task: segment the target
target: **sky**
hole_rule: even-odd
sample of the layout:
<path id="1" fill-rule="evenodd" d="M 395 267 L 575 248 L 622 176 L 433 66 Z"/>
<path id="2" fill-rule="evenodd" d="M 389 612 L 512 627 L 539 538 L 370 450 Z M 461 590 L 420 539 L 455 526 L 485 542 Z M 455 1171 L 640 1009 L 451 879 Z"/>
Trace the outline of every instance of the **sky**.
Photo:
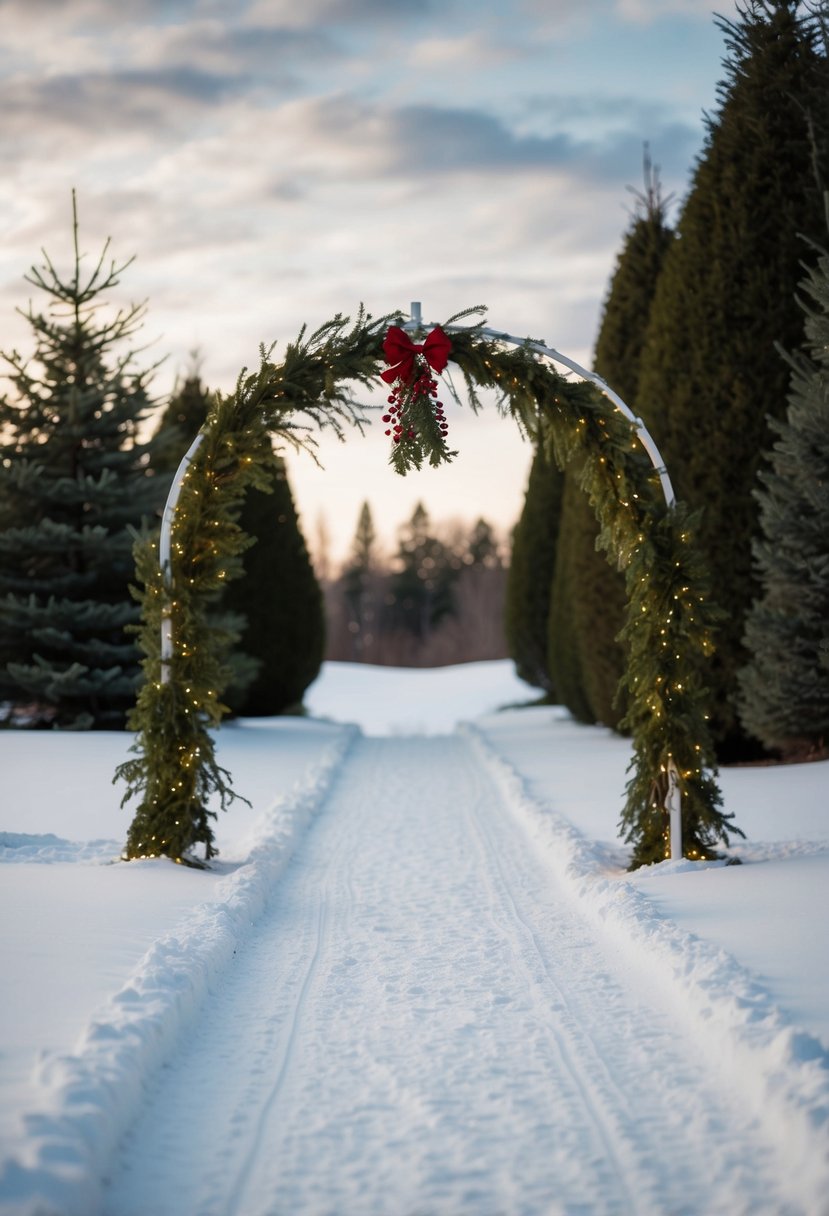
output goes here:
<path id="1" fill-rule="evenodd" d="M 704 140 L 704 115 L 715 110 L 725 44 L 713 15 L 734 16 L 733 0 L 566 0 L 134 0 L 0 0 L 0 350 L 32 351 L 31 332 L 17 309 L 45 303 L 23 277 L 45 250 L 60 271 L 71 268 L 71 191 L 77 190 L 81 248 L 91 263 L 108 237 L 118 262 L 132 258 L 110 303 L 148 302 L 137 361 L 143 366 L 163 358 L 152 385 L 160 401 L 197 360 L 206 385 L 229 393 L 242 367 L 257 367 L 260 344 L 283 346 L 306 324 L 312 329 L 339 313 L 353 316 L 361 303 L 376 317 L 422 302 L 424 321 L 436 323 L 467 306 L 486 305 L 489 325 L 519 337 L 533 336 L 589 367 L 602 305 L 641 181 L 645 141 L 676 214 Z M 460 454 L 450 466 L 401 478 L 388 467 L 387 441 L 376 422 L 365 439 L 355 433 L 345 445 L 321 435 L 319 469 L 307 455 L 289 458 L 289 476 L 310 546 L 326 543 L 333 560 L 346 555 L 362 501 L 369 500 L 381 539 L 392 548 L 396 530 L 422 499 L 434 520 L 485 518 L 506 533 L 520 512 L 531 453 L 514 425 L 491 407 L 478 416 L 453 404 L 449 439 Z"/>

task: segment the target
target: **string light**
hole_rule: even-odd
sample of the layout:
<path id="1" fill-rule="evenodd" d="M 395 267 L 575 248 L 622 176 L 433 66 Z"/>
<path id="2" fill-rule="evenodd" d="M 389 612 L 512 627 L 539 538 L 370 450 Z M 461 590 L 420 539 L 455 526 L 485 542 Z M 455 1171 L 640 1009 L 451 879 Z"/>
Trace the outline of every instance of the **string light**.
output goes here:
<path id="1" fill-rule="evenodd" d="M 621 568 L 629 567 L 628 586 L 634 589 L 628 628 L 635 628 L 638 660 L 651 653 L 660 671 L 644 680 L 635 669 L 628 675 L 635 713 L 637 704 L 647 711 L 634 726 L 638 790 L 648 785 L 648 758 L 655 746 L 648 723 L 653 722 L 660 738 L 674 739 L 674 698 L 700 723 L 709 717 L 698 712 L 696 686 L 687 676 L 698 654 L 710 653 L 711 644 L 700 613 L 703 599 L 684 572 L 670 587 L 666 571 L 682 568 L 671 548 L 690 539 L 688 529 L 652 533 L 654 494 L 660 491 L 652 469 L 645 473 L 628 454 L 638 449 L 638 441 L 614 405 L 611 413 L 578 394 L 534 352 L 506 352 L 501 343 L 484 341 L 472 332 L 471 336 L 458 335 L 459 359 L 471 385 L 497 384 L 517 417 L 529 419 L 531 410 L 555 423 L 560 451 L 587 456 L 588 492 Z M 235 487 L 258 458 L 255 448 L 278 413 L 271 403 L 285 394 L 283 371 L 264 361 L 258 376 L 242 374 L 236 397 L 218 402 L 205 427 L 204 459 L 185 469 L 186 488 L 177 510 L 172 547 L 178 600 L 166 608 L 160 587 L 148 581 L 145 594 L 159 615 L 176 616 L 176 631 L 190 634 L 177 637 L 171 684 L 148 683 L 143 711 L 153 739 L 153 758 L 145 757 L 146 787 L 150 787 L 164 769 L 165 749 L 173 738 L 178 770 L 192 783 L 211 769 L 213 750 L 192 745 L 205 739 L 206 721 L 219 721 L 217 690 L 201 688 L 213 669 L 212 640 L 204 625 L 200 596 L 228 580 L 227 545 L 239 528 L 228 529 L 219 491 L 239 497 Z M 291 350 L 291 399 L 282 416 L 303 408 L 316 420 L 322 415 L 318 395 L 324 375 L 326 400 L 336 423 L 338 411 L 349 417 L 337 383 L 346 367 L 366 384 L 378 370 L 379 342 L 361 321 L 346 340 L 338 318 L 318 339 L 308 339 Z M 172 795 L 172 823 L 179 832 L 190 825 L 191 806 L 177 803 L 178 791 Z M 704 745 L 697 743 L 680 769 L 686 781 L 702 773 L 689 759 L 700 761 Z M 666 614 L 654 610 L 666 597 L 675 608 Z M 658 800 L 640 799 L 645 808 L 659 812 Z M 147 795 L 146 805 L 162 813 L 156 798 Z M 359 354 L 351 342 L 374 352 L 370 357 Z M 214 466 L 214 457 L 232 465 L 221 471 Z M 162 726 L 152 717 L 164 705 Z M 685 597 L 698 606 L 699 617 L 693 614 Z M 139 849 L 146 836 L 136 832 Z M 148 551 L 157 554 L 156 541 Z"/>

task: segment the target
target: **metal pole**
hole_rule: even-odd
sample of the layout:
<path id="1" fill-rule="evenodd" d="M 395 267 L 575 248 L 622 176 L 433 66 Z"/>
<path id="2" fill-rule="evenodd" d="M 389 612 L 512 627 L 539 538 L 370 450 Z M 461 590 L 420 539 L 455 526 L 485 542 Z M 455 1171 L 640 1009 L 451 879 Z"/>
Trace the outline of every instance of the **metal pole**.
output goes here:
<path id="1" fill-rule="evenodd" d="M 668 793 L 666 803 L 669 814 L 670 856 L 671 861 L 681 860 L 683 855 L 682 843 L 681 806 L 682 802 L 679 781 L 679 774 L 672 757 L 668 761 Z"/>
<path id="2" fill-rule="evenodd" d="M 174 590 L 172 575 L 171 546 L 171 537 L 176 508 L 187 470 L 204 438 L 204 432 L 200 431 L 191 444 L 179 465 L 169 492 L 163 512 L 159 540 L 159 564 L 166 590 L 170 598 Z M 161 629 L 161 684 L 169 683 L 169 667 L 173 654 L 173 638 L 171 609 L 168 601 L 162 612 Z"/>

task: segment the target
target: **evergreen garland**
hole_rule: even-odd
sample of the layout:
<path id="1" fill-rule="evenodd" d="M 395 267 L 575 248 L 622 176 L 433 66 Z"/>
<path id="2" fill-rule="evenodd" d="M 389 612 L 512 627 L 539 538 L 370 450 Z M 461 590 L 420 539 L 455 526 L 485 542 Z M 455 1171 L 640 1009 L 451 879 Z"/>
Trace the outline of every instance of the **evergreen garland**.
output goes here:
<path id="1" fill-rule="evenodd" d="M 284 461 L 279 458 L 274 473 L 268 472 L 268 493 L 248 486 L 238 523 L 253 542 L 244 554 L 242 576 L 228 581 L 211 614 L 217 626 L 237 632 L 239 643 L 227 658 L 233 673 L 224 693 L 234 715 L 267 716 L 295 711 L 301 706 L 303 694 L 319 673 L 325 642 L 325 625 L 322 598 L 299 524 Z M 204 425 L 213 396 L 203 384 L 196 364 L 191 372 L 176 389 L 158 425 L 154 439 L 160 451 L 154 467 L 175 475 L 183 453 Z"/>
<path id="2" fill-rule="evenodd" d="M 168 589 L 159 570 L 155 543 L 146 540 L 138 548 L 146 679 L 133 718 L 136 756 L 115 773 L 129 786 L 124 799 L 140 798 L 124 855 L 133 858 L 164 854 L 180 862 L 200 864 L 193 851 L 201 845 L 206 861 L 215 854 L 208 800 L 217 794 L 223 809 L 236 795 L 216 761 L 209 731 L 223 716 L 224 639 L 215 639 L 206 625 L 206 606 L 238 568 L 247 540 L 237 521 L 246 485 L 261 483 L 271 465 L 269 434 L 302 443 L 294 416 L 343 432 L 345 423 L 361 424 L 364 416 L 341 385 L 353 381 L 366 386 L 383 370 L 382 344 L 389 317 L 375 321 L 361 312 L 353 328 L 341 315 L 307 339 L 303 332 L 277 365 L 264 350 L 258 373 L 241 375 L 234 395 L 217 398 L 203 430 L 203 441 L 186 473 L 173 532 L 172 584 Z M 663 777 L 671 760 L 679 770 L 683 798 L 685 855 L 707 856 L 717 840 L 728 843 L 729 817 L 721 813 L 705 716 L 704 666 L 711 647 L 711 608 L 706 601 L 691 539 L 691 523 L 682 507 L 664 508 L 659 481 L 627 421 L 591 384 L 569 382 L 525 345 L 517 350 L 484 335 L 479 324 L 460 327 L 450 321 L 451 359 L 460 372 L 473 409 L 480 409 L 479 389 L 496 389 L 502 412 L 512 415 L 526 434 L 542 434 L 561 465 L 579 456 L 583 483 L 601 526 L 600 543 L 626 571 L 630 599 L 627 632 L 632 654 L 626 678 L 630 699 L 628 719 L 634 740 L 634 770 L 621 823 L 634 847 L 634 866 L 666 856 Z M 443 436 L 424 426 L 407 452 L 406 468 L 449 459 Z M 171 614 L 175 651 L 166 682 L 162 677 L 159 639 L 162 615 Z"/>

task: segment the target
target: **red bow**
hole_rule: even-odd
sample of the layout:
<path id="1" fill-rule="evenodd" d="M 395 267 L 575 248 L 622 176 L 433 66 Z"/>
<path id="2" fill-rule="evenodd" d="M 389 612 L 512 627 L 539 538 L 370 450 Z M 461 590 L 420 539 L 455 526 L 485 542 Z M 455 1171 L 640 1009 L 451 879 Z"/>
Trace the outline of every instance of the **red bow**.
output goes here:
<path id="1" fill-rule="evenodd" d="M 412 379 L 416 355 L 422 354 L 431 368 L 440 374 L 446 366 L 451 349 L 451 344 L 447 336 L 440 326 L 436 326 L 428 335 L 422 344 L 414 344 L 404 330 L 397 326 L 390 326 L 383 344 L 383 348 L 386 362 L 393 365 L 381 373 L 381 378 L 389 384 L 398 379 L 407 383 Z"/>

